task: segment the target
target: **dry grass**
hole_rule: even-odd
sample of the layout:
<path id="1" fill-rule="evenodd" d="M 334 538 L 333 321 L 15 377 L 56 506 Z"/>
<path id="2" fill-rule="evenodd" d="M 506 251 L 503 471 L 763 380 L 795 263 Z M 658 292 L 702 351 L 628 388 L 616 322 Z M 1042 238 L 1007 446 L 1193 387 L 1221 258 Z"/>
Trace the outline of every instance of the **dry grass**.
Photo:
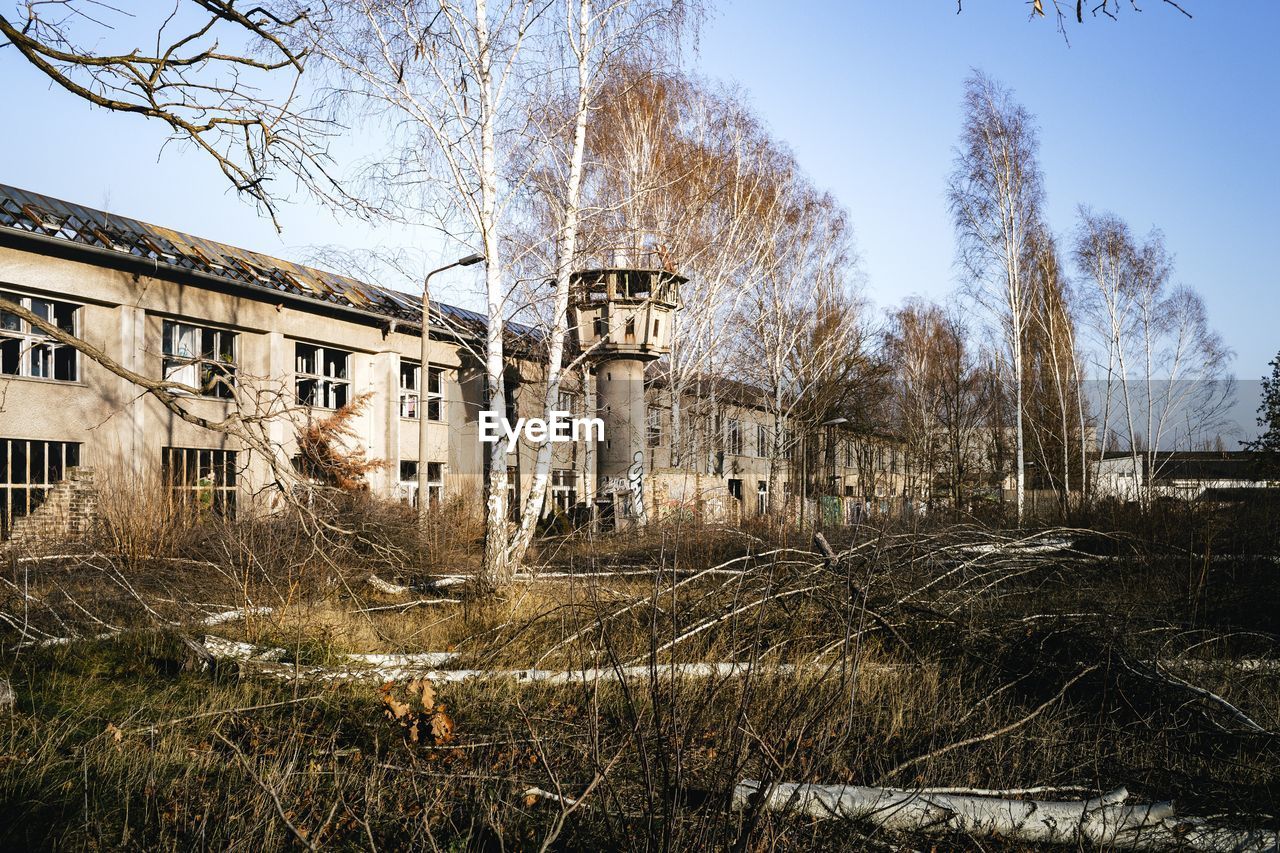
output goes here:
<path id="1" fill-rule="evenodd" d="M 1140 798 L 1176 798 L 1185 809 L 1257 824 L 1280 795 L 1275 731 L 1280 730 L 1280 669 L 1233 665 L 1233 661 L 1280 659 L 1275 609 L 1257 605 L 1280 592 L 1273 549 L 1245 559 L 1207 560 L 1202 542 L 1122 529 L 1049 531 L 1033 536 L 972 528 L 866 529 L 833 540 L 840 558 L 829 565 L 797 542 L 711 529 L 654 529 L 641 538 L 544 543 L 544 570 L 578 575 L 524 580 L 484 598 L 458 587 L 387 595 L 364 583 L 370 572 L 422 584 L 440 569 L 403 551 L 397 563 L 379 555 L 400 533 L 381 531 L 375 544 L 320 549 L 286 525 L 192 530 L 177 539 L 182 552 L 114 551 L 99 541 L 82 558 L 10 563 L 0 608 L 6 615 L 4 660 L 19 706 L 0 726 L 1 844 L 18 847 L 90 846 L 273 849 L 311 845 L 387 849 L 589 848 L 865 848 L 899 843 L 880 833 L 726 809 L 728 793 L 737 779 L 1002 788 L 1053 784 L 1101 791 L 1124 783 Z M 280 682 L 245 664 L 205 669 L 179 637 L 207 633 L 285 649 L 287 663 L 336 666 L 348 652 L 454 651 L 457 668 L 517 669 L 652 666 L 657 677 L 547 685 L 502 678 L 437 685 L 436 698 L 454 724 L 449 743 L 413 744 L 384 715 L 379 687 L 366 683 Z M 671 679 L 657 666 L 702 661 L 752 662 L 747 676 Z M 249 604 L 272 612 L 205 628 L 208 613 Z M 580 808 L 523 795 L 534 786 L 572 798 L 591 791 Z M 32 647 L 41 639 L 102 634 L 105 625 L 122 632 L 109 639 Z M 1214 543 L 1235 542 L 1231 530 L 1214 529 Z M 1221 699 L 1187 691 L 1170 673 Z M 1249 731 L 1224 702 L 1264 730 Z M 443 596 L 460 602 L 400 606 Z M 1035 550 L 1067 537 L 1072 546 Z"/>

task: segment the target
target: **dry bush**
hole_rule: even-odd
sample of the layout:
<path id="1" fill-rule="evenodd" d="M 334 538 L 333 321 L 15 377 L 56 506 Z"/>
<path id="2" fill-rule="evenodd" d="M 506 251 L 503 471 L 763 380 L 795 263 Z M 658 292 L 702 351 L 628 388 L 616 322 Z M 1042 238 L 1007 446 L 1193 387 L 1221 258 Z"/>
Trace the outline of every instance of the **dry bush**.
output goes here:
<path id="1" fill-rule="evenodd" d="M 188 508 L 155 476 L 121 469 L 100 471 L 97 476 L 97 495 L 99 518 L 96 537 L 102 549 L 132 559 L 141 559 L 172 555 L 179 552 L 192 540 L 195 526 L 209 522 Z"/>

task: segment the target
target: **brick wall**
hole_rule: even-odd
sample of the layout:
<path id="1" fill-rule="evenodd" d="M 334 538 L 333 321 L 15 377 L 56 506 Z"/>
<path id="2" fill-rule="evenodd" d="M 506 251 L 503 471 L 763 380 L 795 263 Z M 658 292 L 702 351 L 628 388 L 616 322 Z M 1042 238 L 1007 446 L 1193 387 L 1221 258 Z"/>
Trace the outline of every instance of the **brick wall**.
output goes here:
<path id="1" fill-rule="evenodd" d="M 28 516 L 15 520 L 10 541 L 14 543 L 31 543 L 71 539 L 84 536 L 91 530 L 97 513 L 97 496 L 94 486 L 92 468 L 70 468 L 66 478 L 50 489 L 45 501 Z"/>

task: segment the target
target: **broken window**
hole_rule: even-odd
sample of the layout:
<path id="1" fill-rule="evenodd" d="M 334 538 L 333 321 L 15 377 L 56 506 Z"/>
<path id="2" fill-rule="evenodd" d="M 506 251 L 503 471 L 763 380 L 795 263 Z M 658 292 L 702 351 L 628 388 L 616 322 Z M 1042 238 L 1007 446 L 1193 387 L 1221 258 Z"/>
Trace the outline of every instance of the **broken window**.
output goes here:
<path id="1" fill-rule="evenodd" d="M 162 473 L 164 481 L 177 505 L 201 514 L 210 513 L 226 518 L 235 518 L 237 480 L 236 451 L 179 447 L 164 447 L 162 453 Z"/>
<path id="2" fill-rule="evenodd" d="M 552 505 L 562 513 L 568 513 L 577 502 L 576 481 L 576 475 L 573 469 L 552 469 L 551 476 L 550 494 Z"/>
<path id="3" fill-rule="evenodd" d="M 330 409 L 340 409 L 350 401 L 350 388 L 349 369 L 350 353 L 342 350 L 297 342 L 295 346 L 296 395 L 299 402 L 305 405 Z"/>
<path id="4" fill-rule="evenodd" d="M 0 312 L 0 372 L 5 375 L 66 381 L 78 380 L 78 352 L 72 347 L 61 344 L 27 321 L 12 313 Z M 18 304 L 65 332 L 76 335 L 79 305 L 36 297 L 26 297 L 0 291 L 0 296 Z"/>
<path id="5" fill-rule="evenodd" d="M 743 499 L 743 481 L 740 479 L 728 479 L 728 490 L 731 497 L 741 503 Z"/>
<path id="6" fill-rule="evenodd" d="M 402 360 L 399 369 L 399 407 L 400 417 L 414 419 L 418 418 L 419 414 L 420 390 L 420 363 Z"/>
<path id="7" fill-rule="evenodd" d="M 765 480 L 757 480 L 757 515 L 765 515 L 768 510 L 768 482 Z"/>
<path id="8" fill-rule="evenodd" d="M 662 441 L 662 412 L 660 408 L 654 407 L 649 407 L 647 415 L 647 445 L 652 448 L 660 446 Z"/>
<path id="9" fill-rule="evenodd" d="M 418 502 L 418 482 L 419 462 L 412 460 L 401 460 L 399 474 L 399 494 L 402 500 L 416 507 Z M 443 470 L 444 464 L 439 462 L 427 462 L 427 483 L 429 500 L 433 506 L 438 506 L 443 499 Z"/>
<path id="10" fill-rule="evenodd" d="M 437 367 L 429 367 L 428 374 L 426 409 L 428 421 L 439 421 L 443 419 L 442 369 Z"/>
<path id="11" fill-rule="evenodd" d="M 65 478 L 68 470 L 80 464 L 80 444 L 73 442 L 49 441 L 0 438 L 0 539 L 7 539 L 11 535 L 14 522 L 34 512 L 46 499 L 50 489 Z"/>
<path id="12" fill-rule="evenodd" d="M 200 395 L 226 399 L 233 399 L 236 377 L 236 334 L 226 330 L 208 328 L 165 319 L 163 326 L 163 364 L 164 378 L 197 390 Z"/>

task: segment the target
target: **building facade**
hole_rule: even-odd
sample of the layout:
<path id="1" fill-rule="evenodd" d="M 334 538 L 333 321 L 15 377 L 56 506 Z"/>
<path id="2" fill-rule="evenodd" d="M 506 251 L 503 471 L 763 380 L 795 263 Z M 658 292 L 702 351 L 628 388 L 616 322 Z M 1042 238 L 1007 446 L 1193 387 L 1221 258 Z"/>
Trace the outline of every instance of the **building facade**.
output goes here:
<path id="1" fill-rule="evenodd" d="M 383 497 L 416 500 L 418 466 L 426 464 L 432 499 L 482 500 L 487 449 L 478 436 L 487 383 L 474 346 L 484 332 L 484 317 L 454 306 L 432 304 L 429 365 L 420 364 L 421 298 L 0 184 L 0 295 L 94 348 L 101 358 L 87 356 L 11 311 L 0 316 L 0 534 L 8 538 L 46 527 L 51 508 L 82 506 L 77 488 L 109 488 L 116 482 L 152 482 L 227 515 L 271 508 L 272 463 L 232 434 L 207 427 L 232 417 L 286 461 L 298 455 L 298 436 L 305 425 L 358 401 L 350 426 L 365 456 L 382 464 L 366 476 L 369 490 Z M 735 518 L 765 511 L 771 488 L 802 495 L 789 484 L 814 473 L 796 470 L 795 441 L 788 437 L 781 459 L 769 458 L 773 416 L 740 396 L 711 405 L 695 392 L 681 398 L 688 425 L 679 448 L 673 439 L 671 395 L 645 378 L 646 367 L 667 351 L 681 278 L 661 271 L 595 271 L 578 275 L 579 345 L 590 354 L 585 372 L 570 373 L 561 396 L 561 409 L 603 417 L 608 427 L 604 442 L 554 444 L 546 512 L 580 516 L 602 507 L 617 520 L 645 521 L 678 510 Z M 506 376 L 508 416 L 542 415 L 544 393 L 538 361 L 515 345 Z M 525 442 L 507 457 L 513 511 L 528 493 L 536 448 Z M 181 416 L 132 379 L 180 383 Z M 844 497 L 850 475 L 866 482 L 868 467 L 841 455 L 835 495 Z M 860 487 L 859 498 L 898 495 L 878 473 L 875 488 Z M 417 458 L 421 429 L 428 432 L 428 458 Z"/>

